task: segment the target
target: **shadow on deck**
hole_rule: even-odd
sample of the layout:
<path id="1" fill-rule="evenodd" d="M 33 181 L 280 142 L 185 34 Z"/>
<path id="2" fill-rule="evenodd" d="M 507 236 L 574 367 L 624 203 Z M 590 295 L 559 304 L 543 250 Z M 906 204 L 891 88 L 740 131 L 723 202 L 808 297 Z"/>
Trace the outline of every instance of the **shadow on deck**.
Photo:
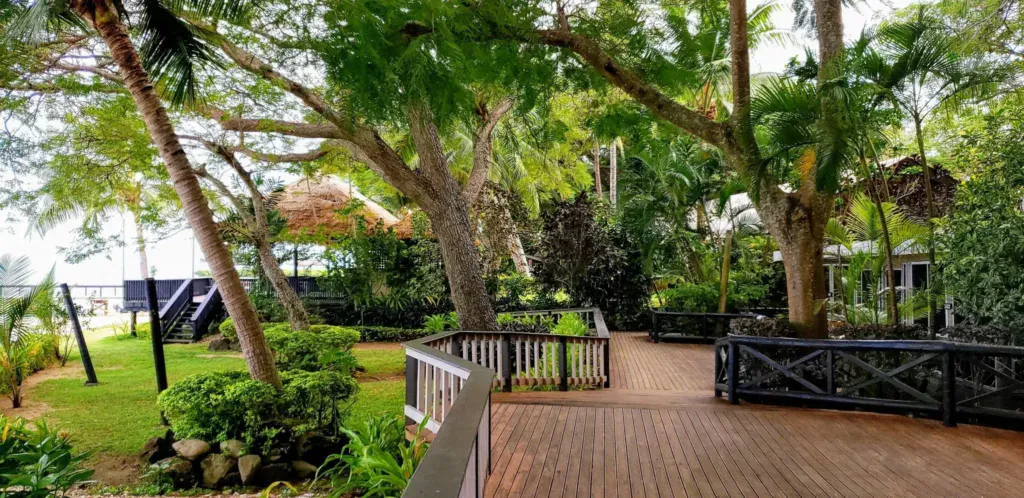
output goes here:
<path id="1" fill-rule="evenodd" d="M 807 496 L 1021 496 L 1020 475 L 1024 475 L 1024 433 L 973 426 L 946 428 L 939 422 L 885 415 L 749 405 L 732 406 L 713 397 L 713 347 L 650 342 L 645 334 L 619 333 L 612 335 L 611 376 L 613 388 L 595 391 L 494 393 L 493 398 L 491 444 L 492 469 L 485 496 L 686 496 L 690 497 Z"/>

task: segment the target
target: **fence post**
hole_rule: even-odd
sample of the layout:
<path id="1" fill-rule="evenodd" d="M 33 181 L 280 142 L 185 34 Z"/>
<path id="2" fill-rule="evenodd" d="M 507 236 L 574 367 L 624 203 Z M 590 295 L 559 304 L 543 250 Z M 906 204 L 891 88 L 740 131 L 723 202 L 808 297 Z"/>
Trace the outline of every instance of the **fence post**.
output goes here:
<path id="1" fill-rule="evenodd" d="M 560 391 L 568 391 L 568 366 L 567 343 L 567 336 L 559 336 L 559 355 L 560 363 L 559 367 L 560 383 Z"/>
<path id="2" fill-rule="evenodd" d="M 502 378 L 503 382 L 502 387 L 503 392 L 512 392 L 512 363 L 514 359 L 510 334 L 506 333 L 502 335 L 502 339 L 504 358 L 502 365 Z"/>
<path id="3" fill-rule="evenodd" d="M 719 389 L 719 385 L 718 380 L 719 380 L 719 376 L 722 370 L 722 363 L 721 352 L 723 348 L 720 347 L 716 344 L 714 347 L 714 355 L 715 359 L 714 368 L 714 394 L 716 398 L 721 397 L 722 393 L 721 389 Z"/>
<path id="4" fill-rule="evenodd" d="M 739 368 L 738 358 L 739 350 L 737 345 L 733 342 L 729 340 L 728 347 L 728 355 L 727 359 L 728 371 L 728 399 L 731 404 L 738 404 L 739 402 L 737 395 L 737 388 Z"/>
<path id="5" fill-rule="evenodd" d="M 836 395 L 836 388 L 834 378 L 835 377 L 834 370 L 834 354 L 833 350 L 826 350 L 827 376 L 826 380 L 827 384 L 827 392 L 831 395 Z"/>
<path id="6" fill-rule="evenodd" d="M 956 407 L 956 395 L 955 358 L 954 352 L 951 349 L 946 352 L 943 363 L 943 379 L 944 383 L 942 407 L 943 424 L 948 427 L 955 427 L 957 424 L 955 411 Z"/>
<path id="7" fill-rule="evenodd" d="M 707 339 L 707 319 L 708 319 L 706 314 L 702 314 L 699 319 L 700 327 L 701 338 L 705 340 Z"/>
<path id="8" fill-rule="evenodd" d="M 604 353 L 603 357 L 605 377 L 604 387 L 609 389 L 610 385 L 610 344 L 611 340 L 610 337 L 604 342 Z"/>
<path id="9" fill-rule="evenodd" d="M 652 322 L 651 337 L 654 343 L 659 343 L 659 320 L 657 312 L 652 312 L 653 317 L 652 318 Z"/>
<path id="10" fill-rule="evenodd" d="M 166 367 L 164 355 L 162 337 L 163 333 L 160 315 L 159 303 L 157 294 L 156 283 L 152 277 L 146 280 L 146 288 L 147 298 L 150 316 L 151 339 L 156 375 L 158 393 L 167 389 L 167 382 Z"/>
<path id="11" fill-rule="evenodd" d="M 68 285 L 64 283 L 60 285 L 64 300 L 75 335 L 83 365 L 87 376 L 86 386 L 96 385 L 98 382 L 88 349 L 75 307 L 73 303 Z"/>
<path id="12" fill-rule="evenodd" d="M 406 356 L 405 403 L 408 406 L 417 407 L 416 403 L 418 379 L 418 360 L 407 354 Z M 406 419 L 406 426 L 414 424 L 416 422 L 407 416 Z"/>

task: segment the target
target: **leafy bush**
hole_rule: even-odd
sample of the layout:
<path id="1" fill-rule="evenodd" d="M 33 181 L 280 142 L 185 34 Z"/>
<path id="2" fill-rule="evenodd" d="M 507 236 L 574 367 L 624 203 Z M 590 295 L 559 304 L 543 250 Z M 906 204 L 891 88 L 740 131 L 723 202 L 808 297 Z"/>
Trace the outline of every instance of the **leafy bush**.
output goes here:
<path id="1" fill-rule="evenodd" d="M 358 383 L 350 376 L 334 369 L 314 372 L 287 371 L 282 374 L 283 389 L 280 393 L 268 384 L 253 380 L 245 372 L 222 372 L 194 374 L 179 381 L 159 395 L 158 402 L 178 439 L 195 438 L 213 442 L 234 439 L 243 440 L 249 448 L 259 448 L 283 433 L 285 428 L 294 433 L 310 430 L 321 430 L 337 434 L 344 410 L 344 403 L 358 390 Z"/>
<path id="2" fill-rule="evenodd" d="M 568 313 L 561 316 L 561 317 L 551 330 L 551 333 L 558 335 L 575 336 L 585 336 L 589 329 L 588 324 L 576 313 Z"/>
<path id="3" fill-rule="evenodd" d="M 312 430 L 332 435 L 338 435 L 346 410 L 342 403 L 356 393 L 359 385 L 353 377 L 334 370 L 325 370 L 312 372 L 298 371 L 290 371 L 282 373 L 283 388 L 282 401 L 286 416 L 291 419 L 295 432 L 304 432 Z"/>
<path id="4" fill-rule="evenodd" d="M 439 314 L 427 316 L 424 323 L 424 328 L 429 332 L 433 334 L 443 332 L 446 330 L 453 330 L 458 328 L 458 318 L 456 312 L 451 312 L 446 314 Z"/>
<path id="5" fill-rule="evenodd" d="M 330 491 L 328 495 L 332 498 L 346 496 L 400 496 L 427 451 L 428 445 L 418 433 L 412 442 L 406 440 L 400 418 L 392 416 L 380 416 L 365 421 L 350 429 L 343 429 L 350 440 L 340 453 L 330 456 L 318 472 L 317 481 L 323 479 L 329 482 Z"/>
<path id="6" fill-rule="evenodd" d="M 251 445 L 259 441 L 262 428 L 269 421 L 277 418 L 279 397 L 273 386 L 251 379 L 245 372 L 212 372 L 191 375 L 175 383 L 159 396 L 158 403 L 171 425 L 176 436 L 181 439 L 193 438 L 208 441 L 222 441 L 234 438 L 240 439 Z"/>
<path id="7" fill-rule="evenodd" d="M 860 324 L 854 325 L 844 324 L 839 326 L 831 328 L 829 332 L 830 337 L 834 339 L 863 340 L 923 340 L 928 339 L 928 332 L 923 327 L 916 325 L 907 326 L 899 324 L 895 325 L 881 324 Z"/>
<path id="8" fill-rule="evenodd" d="M 229 317 L 220 324 L 218 328 L 219 332 L 226 338 L 232 341 L 238 341 L 237 333 L 234 327 L 233 319 Z"/>
<path id="9" fill-rule="evenodd" d="M 787 319 L 759 318 L 742 318 L 730 320 L 730 333 L 738 335 L 743 335 L 759 337 L 796 337 L 796 331 Z"/>
<path id="10" fill-rule="evenodd" d="M 31 427 L 22 417 L 12 420 L 0 415 L 3 436 L 0 440 L 0 489 L 3 496 L 29 498 L 64 497 L 70 488 L 89 479 L 94 471 L 81 467 L 90 454 L 74 452 L 67 434 L 49 429 L 44 421 L 34 422 Z"/>
<path id="11" fill-rule="evenodd" d="M 277 366 L 282 370 L 295 370 L 314 371 L 326 368 L 348 373 L 356 366 L 355 359 L 350 351 L 353 345 L 359 342 L 360 334 L 356 330 L 339 327 L 323 325 L 312 326 L 310 331 L 292 331 L 286 324 L 269 327 L 265 332 L 269 344 L 275 355 Z"/>
<path id="12" fill-rule="evenodd" d="M 992 325 L 984 326 L 969 324 L 960 324 L 943 329 L 940 334 L 947 336 L 948 340 L 964 343 L 971 343 L 1001 345 L 1010 345 L 1017 346 L 1024 345 L 1024 334 L 1019 331 L 1015 333 L 1011 329 Z"/>
<path id="13" fill-rule="evenodd" d="M 361 342 L 402 342 L 424 337 L 432 334 L 426 329 L 412 329 L 392 327 L 372 326 L 354 326 L 349 327 L 360 332 L 361 336 Z"/>

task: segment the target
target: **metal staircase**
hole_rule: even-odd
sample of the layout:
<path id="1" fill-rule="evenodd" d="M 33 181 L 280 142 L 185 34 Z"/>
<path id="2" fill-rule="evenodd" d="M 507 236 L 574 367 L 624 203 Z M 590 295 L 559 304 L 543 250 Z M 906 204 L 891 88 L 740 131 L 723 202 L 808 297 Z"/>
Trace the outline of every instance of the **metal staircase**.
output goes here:
<path id="1" fill-rule="evenodd" d="M 211 279 L 188 279 L 183 282 L 161 309 L 160 314 L 162 337 L 164 343 L 189 343 L 197 341 L 208 332 L 209 327 L 216 318 L 223 313 L 223 306 L 222 299 L 216 285 Z"/>

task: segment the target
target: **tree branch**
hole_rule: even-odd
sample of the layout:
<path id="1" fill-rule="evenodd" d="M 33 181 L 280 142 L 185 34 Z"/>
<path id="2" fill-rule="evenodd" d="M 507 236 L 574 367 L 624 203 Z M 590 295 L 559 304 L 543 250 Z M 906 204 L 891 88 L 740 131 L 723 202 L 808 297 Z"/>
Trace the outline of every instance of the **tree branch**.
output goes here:
<path id="1" fill-rule="evenodd" d="M 488 110 L 483 102 L 478 108 L 478 113 L 482 120 L 474 135 L 474 144 L 473 167 L 463 193 L 468 205 L 472 207 L 476 202 L 489 174 L 490 168 L 493 162 L 493 132 L 500 119 L 512 108 L 514 101 L 510 98 L 502 98 L 493 109 Z"/>

